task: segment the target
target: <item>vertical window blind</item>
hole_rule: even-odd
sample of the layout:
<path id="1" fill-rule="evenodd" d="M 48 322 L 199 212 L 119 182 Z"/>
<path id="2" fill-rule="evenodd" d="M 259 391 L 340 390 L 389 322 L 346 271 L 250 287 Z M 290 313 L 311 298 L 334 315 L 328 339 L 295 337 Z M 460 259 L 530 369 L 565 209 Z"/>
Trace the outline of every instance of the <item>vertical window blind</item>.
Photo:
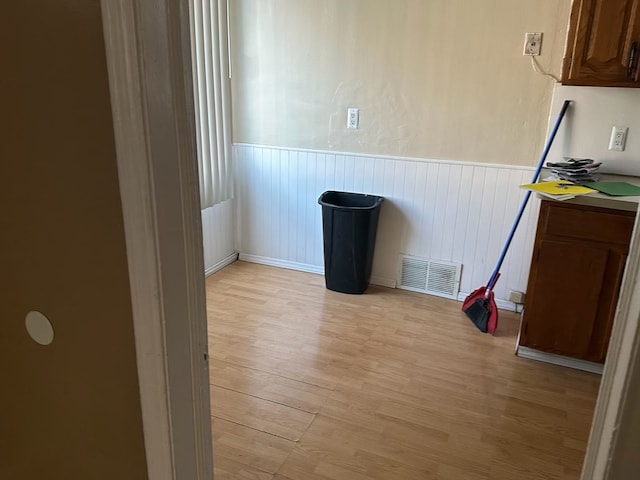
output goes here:
<path id="1" fill-rule="evenodd" d="M 231 142 L 231 112 L 229 68 L 228 11 L 227 0 L 190 0 L 190 15 L 195 111 L 201 206 L 204 209 L 233 197 L 233 168 Z"/>

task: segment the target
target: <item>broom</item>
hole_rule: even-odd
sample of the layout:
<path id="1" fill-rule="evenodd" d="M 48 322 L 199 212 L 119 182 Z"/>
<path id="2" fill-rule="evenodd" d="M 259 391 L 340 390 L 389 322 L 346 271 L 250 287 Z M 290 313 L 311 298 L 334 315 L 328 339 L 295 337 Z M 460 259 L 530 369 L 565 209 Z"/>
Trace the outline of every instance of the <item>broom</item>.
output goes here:
<path id="1" fill-rule="evenodd" d="M 467 296 L 462 305 L 462 309 L 467 316 L 476 326 L 481 332 L 494 334 L 497 327 L 498 319 L 498 313 L 494 298 L 493 289 L 500 275 L 500 269 L 514 235 L 531 195 L 531 191 L 527 190 L 495 268 L 487 284 L 475 290 Z M 569 100 L 565 100 L 559 113 L 553 128 L 547 141 L 546 145 L 530 183 L 535 183 L 537 180 L 563 118 L 571 102 Z"/>

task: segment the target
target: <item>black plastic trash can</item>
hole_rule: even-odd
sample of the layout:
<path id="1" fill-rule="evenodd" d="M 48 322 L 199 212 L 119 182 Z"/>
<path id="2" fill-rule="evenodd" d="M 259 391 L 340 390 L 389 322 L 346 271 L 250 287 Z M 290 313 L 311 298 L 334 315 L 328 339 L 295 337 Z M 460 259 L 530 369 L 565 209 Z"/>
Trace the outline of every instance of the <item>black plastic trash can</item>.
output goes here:
<path id="1" fill-rule="evenodd" d="M 371 195 L 333 191 L 326 191 L 319 197 L 318 202 L 322 207 L 324 247 L 325 282 L 328 289 L 342 293 L 357 294 L 363 293 L 368 286 L 370 280 L 380 206 L 385 197 Z"/>

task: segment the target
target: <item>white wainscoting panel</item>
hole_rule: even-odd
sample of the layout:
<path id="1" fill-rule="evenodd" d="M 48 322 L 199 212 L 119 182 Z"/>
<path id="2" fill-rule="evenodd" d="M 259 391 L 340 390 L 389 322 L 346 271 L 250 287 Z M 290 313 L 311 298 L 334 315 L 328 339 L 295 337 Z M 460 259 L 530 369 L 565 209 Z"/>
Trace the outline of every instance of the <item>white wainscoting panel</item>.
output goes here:
<path id="1" fill-rule="evenodd" d="M 237 259 L 235 244 L 235 218 L 234 199 L 216 205 L 201 211 L 202 221 L 204 255 L 205 271 L 205 275 L 210 275 L 216 271 Z"/>
<path id="2" fill-rule="evenodd" d="M 486 283 L 494 267 L 524 194 L 518 186 L 531 180 L 533 168 L 351 154 L 289 149 L 239 144 L 234 146 L 237 160 L 237 241 L 241 258 L 267 260 L 275 265 L 303 265 L 307 271 L 323 271 L 323 249 L 321 210 L 316 200 L 325 190 L 339 190 L 382 195 L 386 198 L 381 210 L 371 282 L 395 286 L 399 254 L 406 254 L 463 264 L 460 291 L 465 294 Z M 501 270 L 502 275 L 495 289 L 497 299 L 506 300 L 509 290 L 525 291 L 527 281 L 539 204 L 533 195 Z"/>

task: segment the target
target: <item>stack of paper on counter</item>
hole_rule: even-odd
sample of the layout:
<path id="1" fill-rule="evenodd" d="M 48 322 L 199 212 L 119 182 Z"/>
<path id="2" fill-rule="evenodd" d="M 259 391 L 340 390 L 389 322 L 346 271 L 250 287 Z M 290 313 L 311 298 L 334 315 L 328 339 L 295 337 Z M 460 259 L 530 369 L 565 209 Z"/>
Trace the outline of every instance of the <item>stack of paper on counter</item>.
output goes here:
<path id="1" fill-rule="evenodd" d="M 520 185 L 521 188 L 527 189 L 535 192 L 545 197 L 560 201 L 570 199 L 580 195 L 584 195 L 596 192 L 594 189 L 572 183 L 565 180 L 556 180 L 552 181 L 542 182 L 537 183 Z"/>
<path id="2" fill-rule="evenodd" d="M 575 183 L 593 182 L 598 181 L 600 177 L 599 173 L 599 169 L 602 164 L 591 159 L 583 159 L 565 158 L 565 162 L 547 162 L 546 167 L 551 169 L 554 179 L 565 180 Z"/>

